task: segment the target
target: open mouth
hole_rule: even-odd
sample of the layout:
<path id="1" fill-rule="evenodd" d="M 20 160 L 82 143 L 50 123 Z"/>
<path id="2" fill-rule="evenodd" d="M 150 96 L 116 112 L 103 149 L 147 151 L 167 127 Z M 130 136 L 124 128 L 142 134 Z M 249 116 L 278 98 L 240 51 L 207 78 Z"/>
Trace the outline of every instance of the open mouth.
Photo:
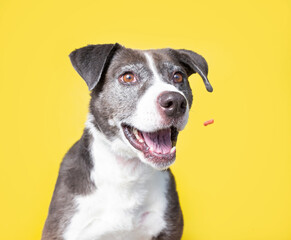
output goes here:
<path id="1" fill-rule="evenodd" d="M 122 128 L 125 136 L 131 145 L 135 148 L 143 153 L 145 158 L 149 161 L 155 164 L 164 165 L 168 165 L 174 161 L 176 153 L 176 149 L 175 145 L 177 140 L 178 132 L 177 128 L 173 127 L 168 128 L 159 130 L 154 132 L 144 132 L 139 130 L 134 127 L 124 124 L 122 124 Z"/>

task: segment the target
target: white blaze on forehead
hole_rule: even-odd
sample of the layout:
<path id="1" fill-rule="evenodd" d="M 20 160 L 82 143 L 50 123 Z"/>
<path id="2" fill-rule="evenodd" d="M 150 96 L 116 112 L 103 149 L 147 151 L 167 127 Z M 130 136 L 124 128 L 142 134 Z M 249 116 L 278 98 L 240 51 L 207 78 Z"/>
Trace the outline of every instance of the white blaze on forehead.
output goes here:
<path id="1" fill-rule="evenodd" d="M 145 92 L 143 96 L 138 100 L 136 110 L 133 114 L 127 121 L 127 123 L 137 128 L 142 131 L 152 132 L 162 128 L 168 127 L 165 122 L 165 120 L 158 109 L 158 96 L 163 92 L 168 91 L 177 92 L 184 96 L 186 100 L 187 100 L 184 94 L 180 91 L 174 86 L 164 81 L 163 80 L 155 65 L 154 61 L 152 57 L 149 53 L 146 52 L 144 53 L 148 63 L 148 65 L 153 75 L 152 79 L 153 83 Z M 179 122 L 177 127 L 180 131 L 184 128 L 188 120 L 189 108 L 188 103 L 186 112 Z"/>
<path id="2" fill-rule="evenodd" d="M 153 74 L 154 78 L 154 79 L 159 80 L 162 82 L 162 79 L 158 72 L 153 60 L 152 56 L 149 55 L 149 53 L 145 53 L 145 56 L 148 62 L 150 68 Z"/>

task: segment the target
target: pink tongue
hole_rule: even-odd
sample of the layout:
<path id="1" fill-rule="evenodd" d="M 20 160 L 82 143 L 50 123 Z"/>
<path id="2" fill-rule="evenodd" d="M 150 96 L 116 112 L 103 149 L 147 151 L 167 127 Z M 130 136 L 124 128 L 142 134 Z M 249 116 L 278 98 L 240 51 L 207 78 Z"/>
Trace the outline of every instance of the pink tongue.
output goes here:
<path id="1" fill-rule="evenodd" d="M 169 153 L 172 147 L 171 134 L 171 130 L 169 129 L 162 129 L 164 130 L 159 130 L 161 131 L 146 133 L 148 132 L 143 132 L 143 136 L 146 144 L 151 148 L 152 148 L 154 152 L 164 154 Z"/>

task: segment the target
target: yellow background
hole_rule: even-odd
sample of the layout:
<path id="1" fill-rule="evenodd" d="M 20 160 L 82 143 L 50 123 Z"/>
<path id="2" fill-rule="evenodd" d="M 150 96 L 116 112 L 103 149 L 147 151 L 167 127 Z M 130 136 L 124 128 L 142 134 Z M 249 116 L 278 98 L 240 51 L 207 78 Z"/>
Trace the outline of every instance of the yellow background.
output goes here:
<path id="1" fill-rule="evenodd" d="M 268 1 L 204 1 L 160 1 L 156 0 L 140 1 L 74 1 L 0 0 L 0 101 L 1 105 L 0 174 L 1 193 L 0 208 L 0 239 L 14 239 L 31 240 L 40 238 L 61 160 L 65 153 L 81 135 L 87 113 L 89 97 L 87 86 L 71 66 L 68 55 L 74 49 L 90 44 L 118 42 L 128 47 L 145 49 L 169 47 L 191 49 L 203 55 L 209 63 L 209 79 L 215 89 L 211 94 L 205 90 L 202 80 L 196 75 L 190 78 L 194 96 L 194 102 L 188 126 L 180 135 L 177 148 L 177 160 L 172 168 L 176 178 L 185 221 L 183 240 L 291 240 L 291 234 L 291 120 L 291 38 L 291 2 L 286 0 Z M 215 124 L 204 127 L 203 122 L 214 117 Z"/>

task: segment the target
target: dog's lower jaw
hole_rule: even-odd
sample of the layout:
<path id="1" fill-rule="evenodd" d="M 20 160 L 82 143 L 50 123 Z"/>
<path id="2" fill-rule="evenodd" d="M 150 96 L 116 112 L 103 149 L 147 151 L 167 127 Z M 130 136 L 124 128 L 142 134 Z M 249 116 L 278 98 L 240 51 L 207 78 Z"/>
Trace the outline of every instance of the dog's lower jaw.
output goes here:
<path id="1" fill-rule="evenodd" d="M 123 133 L 122 135 L 123 141 L 120 140 L 120 144 L 112 145 L 114 146 L 116 150 L 116 154 L 120 155 L 120 153 L 122 153 L 123 157 L 125 152 L 126 154 L 129 149 L 132 151 L 128 151 L 134 154 L 130 156 L 133 158 L 135 156 L 141 163 L 154 169 L 160 171 L 165 170 L 171 166 L 175 160 L 175 153 L 173 154 L 174 158 L 173 156 L 169 161 L 154 161 L 153 159 L 149 159 L 153 156 L 150 154 L 149 153 L 147 157 L 146 154 L 148 154 L 143 152 L 139 150 L 138 150 L 131 145 L 124 135 Z M 116 141 L 117 144 L 119 141 Z"/>
<path id="2" fill-rule="evenodd" d="M 127 163 L 134 162 L 135 162 L 135 165 L 140 166 L 149 167 L 155 170 L 161 171 L 167 169 L 174 163 L 175 159 L 175 158 L 172 159 L 166 163 L 156 163 L 152 161 L 149 161 L 144 155 L 144 153 L 134 148 L 129 144 L 131 143 L 127 143 L 123 142 L 128 140 L 124 139 L 124 141 L 123 141 L 119 139 L 115 139 L 112 143 L 111 148 L 112 151 L 116 156 L 119 162 L 123 162 L 125 165 L 129 166 L 129 164 Z"/>

